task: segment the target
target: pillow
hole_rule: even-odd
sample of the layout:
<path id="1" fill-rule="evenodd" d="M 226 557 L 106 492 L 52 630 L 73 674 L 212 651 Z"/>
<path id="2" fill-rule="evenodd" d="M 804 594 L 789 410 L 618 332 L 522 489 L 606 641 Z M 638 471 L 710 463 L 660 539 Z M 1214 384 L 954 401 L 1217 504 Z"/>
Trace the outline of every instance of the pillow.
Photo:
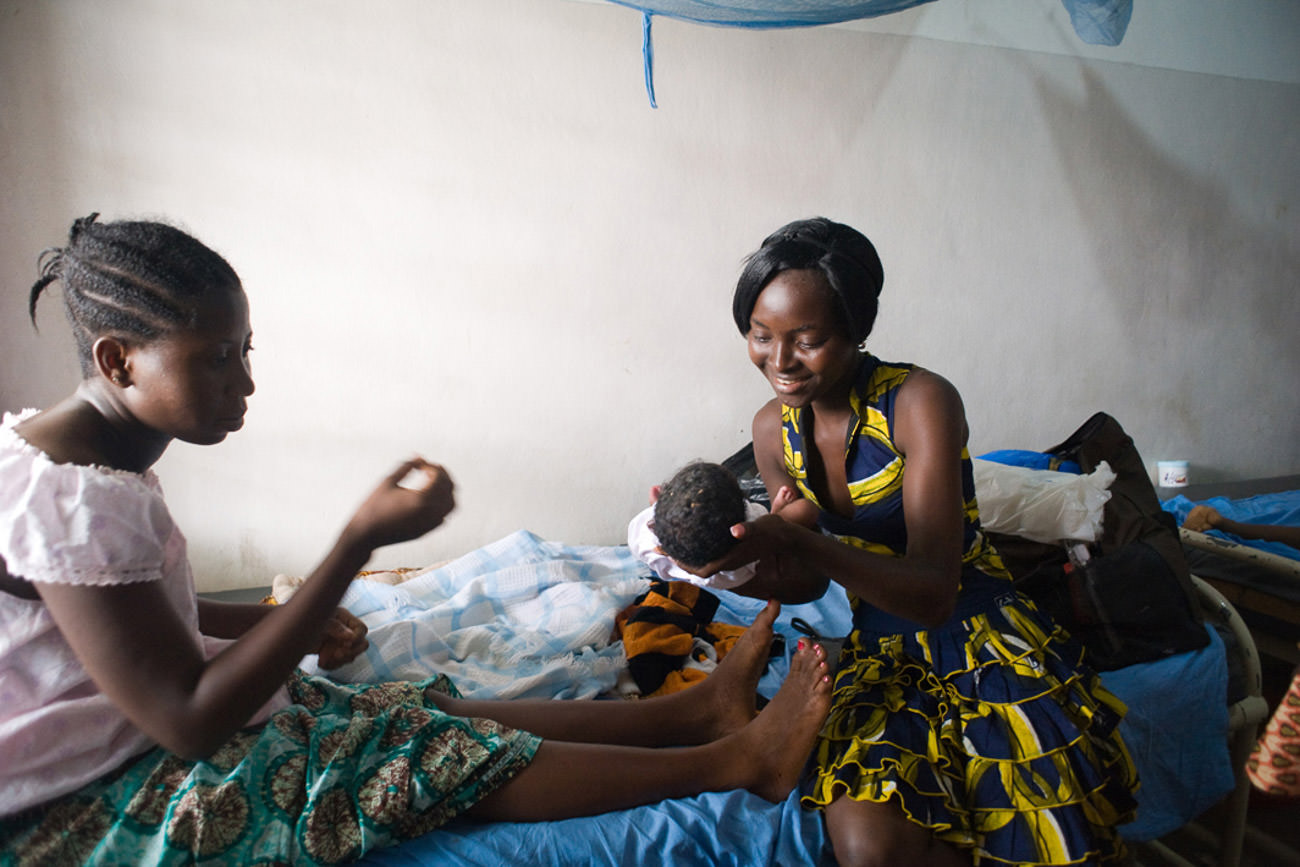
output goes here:
<path id="1" fill-rule="evenodd" d="M 1043 543 L 1053 544 L 1067 540 L 1094 542 L 1101 536 L 1104 504 L 1110 499 L 1109 486 L 1117 476 L 1103 460 L 1091 474 L 1078 474 L 1013 466 L 987 460 L 973 459 L 975 489 L 982 526 L 989 531 L 1019 536 Z"/>

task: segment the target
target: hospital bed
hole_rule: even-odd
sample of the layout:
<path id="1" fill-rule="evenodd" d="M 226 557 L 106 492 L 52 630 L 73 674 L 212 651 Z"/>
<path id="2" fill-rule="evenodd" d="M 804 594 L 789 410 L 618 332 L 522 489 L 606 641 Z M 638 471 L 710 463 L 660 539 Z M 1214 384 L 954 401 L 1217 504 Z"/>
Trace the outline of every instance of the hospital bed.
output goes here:
<path id="1" fill-rule="evenodd" d="M 1216 853 L 1216 863 L 1234 867 L 1241 859 L 1249 787 L 1240 771 L 1268 710 L 1260 691 L 1259 660 L 1252 637 L 1231 602 L 1207 582 L 1193 577 L 1192 584 L 1206 635 L 1204 646 L 1103 673 L 1103 683 L 1130 706 L 1122 728 L 1142 779 L 1137 820 L 1121 828 L 1137 864 L 1193 864 L 1161 840 L 1172 834 L 1197 834 L 1199 848 Z M 742 791 L 713 793 L 585 818 L 551 822 L 478 824 L 464 819 L 399 846 L 370 852 L 362 861 L 372 865 L 593 864 L 684 865 L 835 864 L 820 814 L 801 809 L 797 792 L 776 804 Z M 603 619 L 649 585 L 649 573 L 620 546 L 567 546 L 522 531 L 397 586 L 357 581 L 343 602 L 371 625 L 372 637 L 401 620 L 402 648 L 389 660 L 373 648 L 358 678 L 417 677 L 441 664 L 437 654 L 447 654 L 445 635 L 424 647 L 411 623 L 429 617 L 438 624 L 430 636 L 464 624 L 465 605 L 478 606 L 484 623 L 503 633 L 506 644 L 532 629 L 532 623 L 510 623 L 509 603 L 465 599 L 466 586 L 491 587 L 499 570 L 511 573 L 501 584 L 543 598 L 555 584 L 589 584 Z M 582 659 L 580 689 L 543 677 L 531 695 L 614 695 L 618 673 L 599 669 L 599 657 L 618 653 L 617 643 L 574 634 L 541 638 L 550 653 Z M 848 633 L 850 610 L 843 592 L 834 585 L 825 597 L 811 604 L 784 607 L 775 627 L 791 648 L 805 627 L 830 637 Z M 720 590 L 717 620 L 741 625 L 751 621 L 762 603 Z M 452 678 L 467 695 L 491 695 L 496 671 L 479 672 L 459 659 L 449 661 L 461 667 Z M 774 658 L 758 689 L 773 695 L 788 666 L 788 653 Z M 732 456 L 757 498 L 762 496 L 744 449 Z M 1228 817 L 1215 828 L 1197 820 L 1215 805 Z M 534 590 L 527 589 L 530 569 L 538 574 Z M 518 639 L 536 645 L 536 635 Z M 530 610 L 551 610 L 543 603 Z"/>

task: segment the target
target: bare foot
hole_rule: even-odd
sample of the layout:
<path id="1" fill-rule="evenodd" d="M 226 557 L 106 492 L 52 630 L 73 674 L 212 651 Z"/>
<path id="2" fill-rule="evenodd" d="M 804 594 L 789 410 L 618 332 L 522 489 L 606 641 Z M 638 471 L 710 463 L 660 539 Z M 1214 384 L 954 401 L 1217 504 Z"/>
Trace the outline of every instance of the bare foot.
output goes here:
<path id="1" fill-rule="evenodd" d="M 783 801 L 796 785 L 819 732 L 829 711 L 831 700 L 831 680 L 823 648 L 806 640 L 801 640 L 791 660 L 789 673 L 775 697 L 751 723 L 733 736 L 731 747 L 754 763 L 755 779 L 743 787 L 771 802 Z"/>
<path id="2" fill-rule="evenodd" d="M 770 600 L 711 674 L 700 683 L 690 688 L 706 695 L 707 717 L 704 724 L 704 741 L 713 740 L 737 731 L 752 721 L 757 713 L 756 704 L 757 686 L 767 666 L 771 653 L 774 622 L 780 610 L 780 602 Z"/>
<path id="3" fill-rule="evenodd" d="M 557 702 L 549 700 L 518 700 L 502 701 L 458 699 L 430 688 L 425 691 L 426 698 L 443 712 L 459 716 L 485 717 L 553 739 L 582 742 L 653 746 L 709 744 L 743 729 L 755 719 L 757 687 L 770 657 L 774 622 L 780 610 L 780 604 L 773 600 L 764 607 L 711 674 L 701 682 L 686 689 L 638 702 L 636 714 L 629 713 L 633 705 L 619 707 L 587 702 Z M 620 714 L 615 723 L 612 714 Z"/>

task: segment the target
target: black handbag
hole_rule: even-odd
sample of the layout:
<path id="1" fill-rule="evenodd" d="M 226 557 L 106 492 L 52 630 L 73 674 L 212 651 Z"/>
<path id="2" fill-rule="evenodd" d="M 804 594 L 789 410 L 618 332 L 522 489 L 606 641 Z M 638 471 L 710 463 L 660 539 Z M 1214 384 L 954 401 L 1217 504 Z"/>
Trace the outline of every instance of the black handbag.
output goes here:
<path id="1" fill-rule="evenodd" d="M 1163 510 L 1133 441 L 1114 418 L 1101 411 L 1090 418 L 1069 439 L 1045 451 L 1058 459 L 1076 461 L 1084 472 L 1092 472 L 1104 460 L 1116 474 L 1103 513 L 1102 536 L 1097 542 L 1077 547 L 1073 558 L 1065 545 L 1050 545 L 997 533 L 987 533 L 1014 577 L 1016 586 L 1083 644 L 1090 664 L 1097 670 L 1111 670 L 1204 647 L 1210 640 L 1195 603 L 1194 589 L 1174 518 Z"/>

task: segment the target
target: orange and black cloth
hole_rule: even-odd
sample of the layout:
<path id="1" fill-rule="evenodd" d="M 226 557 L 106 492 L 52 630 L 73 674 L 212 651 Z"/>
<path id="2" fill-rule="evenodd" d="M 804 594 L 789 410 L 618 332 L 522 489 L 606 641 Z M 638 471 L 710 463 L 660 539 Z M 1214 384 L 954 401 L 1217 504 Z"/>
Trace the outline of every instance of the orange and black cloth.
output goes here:
<path id="1" fill-rule="evenodd" d="M 684 688 L 705 678 L 717 662 L 725 656 L 746 628 L 740 626 L 712 621 L 719 607 L 719 598 L 704 589 L 684 581 L 669 581 L 654 579 L 647 591 L 616 617 L 615 636 L 624 642 L 631 676 L 644 696 L 667 694 Z"/>

